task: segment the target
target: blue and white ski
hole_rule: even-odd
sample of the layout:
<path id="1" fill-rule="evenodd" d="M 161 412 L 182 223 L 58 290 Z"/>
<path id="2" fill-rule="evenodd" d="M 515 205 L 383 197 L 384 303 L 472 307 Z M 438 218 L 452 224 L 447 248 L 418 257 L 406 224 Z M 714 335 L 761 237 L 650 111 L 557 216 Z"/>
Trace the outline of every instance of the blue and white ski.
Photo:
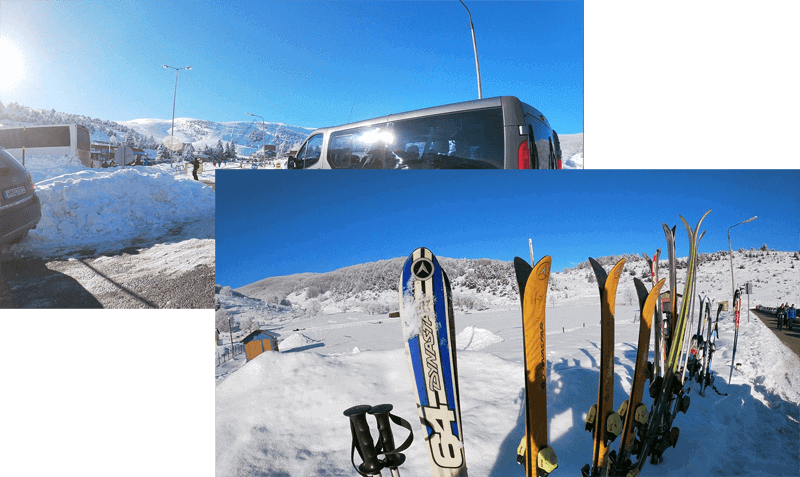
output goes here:
<path id="1" fill-rule="evenodd" d="M 402 270 L 399 289 L 400 312 L 414 392 L 418 399 L 417 406 L 434 477 L 467 477 L 459 398 L 453 313 L 449 280 L 433 254 L 427 248 L 418 248 L 409 257 Z"/>

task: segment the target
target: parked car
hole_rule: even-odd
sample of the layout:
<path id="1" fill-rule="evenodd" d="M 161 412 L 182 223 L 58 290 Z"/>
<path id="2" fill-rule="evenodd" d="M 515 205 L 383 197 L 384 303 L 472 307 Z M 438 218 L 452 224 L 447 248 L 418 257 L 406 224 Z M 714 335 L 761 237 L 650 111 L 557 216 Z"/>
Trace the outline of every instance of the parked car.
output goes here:
<path id="1" fill-rule="evenodd" d="M 41 218 L 41 203 L 35 192 L 34 185 L 30 173 L 10 154 L 4 148 L 0 147 L 0 216 L 0 244 L 4 244 L 18 241 L 25 237 L 29 230 L 36 228 Z"/>
<path id="2" fill-rule="evenodd" d="M 560 169 L 562 156 L 558 136 L 542 113 L 512 95 L 451 104 L 385 116 L 335 127 L 324 128 L 313 131 L 304 142 L 296 154 L 290 155 L 288 169 L 460 169 L 465 168 L 536 169 Z"/>

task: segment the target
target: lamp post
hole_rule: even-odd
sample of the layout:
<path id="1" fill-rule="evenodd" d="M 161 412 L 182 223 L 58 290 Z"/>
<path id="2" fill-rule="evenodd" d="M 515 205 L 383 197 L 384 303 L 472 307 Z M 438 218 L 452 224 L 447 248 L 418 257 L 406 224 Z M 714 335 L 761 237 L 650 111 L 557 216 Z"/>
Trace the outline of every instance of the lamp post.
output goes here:
<path id="1" fill-rule="evenodd" d="M 481 81 L 476 41 L 473 22 L 472 21 L 471 14 L 469 10 L 462 0 L 459 0 L 466 10 L 467 10 L 469 17 L 473 43 L 476 66 L 479 99 L 482 99 L 482 94 Z"/>
<path id="2" fill-rule="evenodd" d="M 730 230 L 734 227 L 757 219 L 757 215 L 744 221 L 738 223 L 728 228 L 728 232 L 729 252 L 731 268 L 732 290 L 732 297 L 735 293 L 734 274 L 733 270 L 732 253 L 730 234 Z"/>
<path id="3" fill-rule="evenodd" d="M 254 117 L 262 118 L 262 154 L 264 155 L 264 159 L 266 159 L 265 146 L 265 131 L 264 118 L 261 116 L 251 113 L 247 112 L 246 114 Z"/>
<path id="4" fill-rule="evenodd" d="M 178 72 L 183 69 L 188 70 L 192 70 L 191 66 L 183 67 L 179 68 L 173 67 L 165 64 L 162 66 L 166 69 L 172 69 L 176 71 L 175 83 L 174 92 L 173 106 L 172 121 L 171 133 L 170 137 L 174 138 L 174 121 L 176 100 L 177 88 Z M 173 139 L 170 143 L 168 147 L 174 151 L 176 146 Z M 173 158 L 173 163 L 175 162 Z"/>

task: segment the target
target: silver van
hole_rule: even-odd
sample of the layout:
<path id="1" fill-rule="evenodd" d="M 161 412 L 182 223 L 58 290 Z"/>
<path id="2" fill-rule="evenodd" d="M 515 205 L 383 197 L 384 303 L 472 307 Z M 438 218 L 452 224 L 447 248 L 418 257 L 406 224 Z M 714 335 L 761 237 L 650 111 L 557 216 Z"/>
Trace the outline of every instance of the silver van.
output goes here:
<path id="1" fill-rule="evenodd" d="M 289 157 L 288 168 L 293 169 L 514 169 L 561 169 L 561 151 L 558 136 L 542 113 L 512 95 L 451 104 L 385 116 L 340 126 L 317 129 L 310 134 L 295 155 Z"/>

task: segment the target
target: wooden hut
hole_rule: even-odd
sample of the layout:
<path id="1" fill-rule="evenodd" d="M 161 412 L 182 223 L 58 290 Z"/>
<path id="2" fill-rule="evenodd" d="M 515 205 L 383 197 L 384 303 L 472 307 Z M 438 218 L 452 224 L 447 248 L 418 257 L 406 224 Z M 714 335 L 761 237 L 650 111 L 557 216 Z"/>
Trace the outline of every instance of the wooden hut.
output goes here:
<path id="1" fill-rule="evenodd" d="M 278 335 L 264 330 L 255 330 L 243 338 L 241 341 L 244 345 L 245 349 L 245 353 L 248 361 L 251 360 L 265 351 L 278 351 L 278 343 L 277 341 Z"/>

